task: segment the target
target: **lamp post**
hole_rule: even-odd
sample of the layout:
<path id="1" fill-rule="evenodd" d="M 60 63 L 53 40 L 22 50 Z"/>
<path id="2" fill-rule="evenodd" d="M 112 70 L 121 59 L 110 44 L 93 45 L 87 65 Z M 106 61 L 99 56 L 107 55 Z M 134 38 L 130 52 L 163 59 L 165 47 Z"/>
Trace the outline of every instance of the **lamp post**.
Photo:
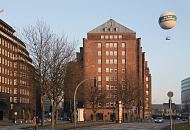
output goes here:
<path id="1" fill-rule="evenodd" d="M 171 97 L 173 97 L 173 92 L 169 91 L 167 94 L 167 95 L 169 98 L 169 105 L 170 119 L 170 130 L 174 129 L 172 127 L 172 102 Z"/>
<path id="2" fill-rule="evenodd" d="M 75 100 L 76 98 L 76 94 L 78 89 L 81 85 L 81 83 L 82 85 L 85 81 L 94 79 L 96 82 L 96 78 L 88 78 L 90 79 L 85 79 L 80 82 L 75 89 L 74 96 L 74 126 L 76 130 L 77 117 L 76 104 L 76 100 Z"/>

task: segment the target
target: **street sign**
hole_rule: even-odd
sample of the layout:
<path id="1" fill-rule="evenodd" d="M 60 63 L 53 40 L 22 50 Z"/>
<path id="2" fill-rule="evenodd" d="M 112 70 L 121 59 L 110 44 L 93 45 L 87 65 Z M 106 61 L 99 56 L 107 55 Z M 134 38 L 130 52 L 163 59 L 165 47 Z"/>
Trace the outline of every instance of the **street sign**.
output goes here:
<path id="1" fill-rule="evenodd" d="M 172 96 L 173 98 L 173 92 L 169 91 L 167 94 L 167 96 L 171 98 Z"/>

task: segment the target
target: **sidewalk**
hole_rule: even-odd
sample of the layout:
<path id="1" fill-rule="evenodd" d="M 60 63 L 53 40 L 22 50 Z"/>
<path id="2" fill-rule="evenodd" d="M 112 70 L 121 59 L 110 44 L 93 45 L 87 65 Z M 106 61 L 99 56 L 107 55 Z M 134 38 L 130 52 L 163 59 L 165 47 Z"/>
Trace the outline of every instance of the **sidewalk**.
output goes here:
<path id="1" fill-rule="evenodd" d="M 81 123 L 77 123 L 77 128 L 86 127 L 98 126 L 103 125 L 113 124 L 116 122 L 79 122 Z M 75 129 L 74 127 L 74 123 L 59 122 L 59 124 L 55 125 L 54 128 L 56 130 L 68 130 Z M 39 126 L 39 130 L 52 130 L 51 125 L 52 124 L 47 124 L 49 125 L 46 125 L 42 128 L 43 127 Z M 32 127 L 25 127 L 26 130 L 32 130 Z"/>

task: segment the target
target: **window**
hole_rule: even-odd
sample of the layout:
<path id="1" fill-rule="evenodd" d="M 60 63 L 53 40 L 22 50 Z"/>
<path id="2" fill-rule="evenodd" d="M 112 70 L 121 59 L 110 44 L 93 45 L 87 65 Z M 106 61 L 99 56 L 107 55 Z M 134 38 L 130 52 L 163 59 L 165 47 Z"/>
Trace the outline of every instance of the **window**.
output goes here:
<path id="1" fill-rule="evenodd" d="M 101 35 L 101 39 L 104 39 L 104 35 Z"/>
<path id="2" fill-rule="evenodd" d="M 146 95 L 149 95 L 149 93 L 150 92 L 146 91 Z"/>
<path id="3" fill-rule="evenodd" d="M 147 90 L 149 86 L 147 83 L 146 86 Z"/>
<path id="4" fill-rule="evenodd" d="M 109 51 L 106 51 L 106 56 L 109 56 Z"/>
<path id="5" fill-rule="evenodd" d="M 106 48 L 109 48 L 109 43 L 106 43 Z"/>
<path id="6" fill-rule="evenodd" d="M 107 35 L 105 35 L 105 39 L 108 39 L 110 37 Z"/>
<path id="7" fill-rule="evenodd" d="M 109 73 L 109 68 L 106 68 L 106 72 Z"/>
<path id="8" fill-rule="evenodd" d="M 109 90 L 109 85 L 106 85 L 106 90 Z"/>
<path id="9" fill-rule="evenodd" d="M 117 39 L 119 37 L 116 35 L 114 35 L 114 39 Z"/>
<path id="10" fill-rule="evenodd" d="M 98 51 L 98 56 L 101 56 L 101 51 Z"/>
<path id="11" fill-rule="evenodd" d="M 101 59 L 98 59 L 98 64 L 101 64 Z"/>
<path id="12" fill-rule="evenodd" d="M 4 86 L 2 86 L 2 92 L 6 91 L 4 90 Z"/>
<path id="13" fill-rule="evenodd" d="M 146 81 L 149 81 L 149 79 L 150 78 L 146 77 Z"/>
<path id="14" fill-rule="evenodd" d="M 98 90 L 101 90 L 101 85 L 99 83 L 98 88 Z"/>
<path id="15" fill-rule="evenodd" d="M 117 68 L 114 68 L 114 72 L 117 73 Z"/>
<path id="16" fill-rule="evenodd" d="M 110 56 L 113 56 L 113 51 L 110 51 Z"/>
<path id="17" fill-rule="evenodd" d="M 109 81 L 109 76 L 106 76 L 106 81 Z"/>
<path id="18" fill-rule="evenodd" d="M 106 59 L 106 64 L 109 64 L 109 59 Z"/>
<path id="19" fill-rule="evenodd" d="M 110 76 L 110 81 L 114 81 L 114 76 Z"/>
<path id="20" fill-rule="evenodd" d="M 101 73 L 101 69 L 102 68 L 98 67 L 98 72 Z"/>
<path id="21" fill-rule="evenodd" d="M 10 102 L 12 102 L 12 97 L 10 97 Z"/>
<path id="22" fill-rule="evenodd" d="M 125 76 L 122 76 L 122 81 L 125 81 Z"/>
<path id="23" fill-rule="evenodd" d="M 101 76 L 98 76 L 98 81 L 101 81 Z"/>
<path id="24" fill-rule="evenodd" d="M 122 56 L 125 56 L 125 51 L 122 51 Z"/>
<path id="25" fill-rule="evenodd" d="M 117 59 L 114 59 L 114 64 L 117 64 Z"/>
<path id="26" fill-rule="evenodd" d="M 106 107 L 109 107 L 111 105 L 108 103 L 106 103 Z M 110 98 L 110 94 L 109 95 L 108 93 L 107 98 Z"/>
<path id="27" fill-rule="evenodd" d="M 110 90 L 114 90 L 114 86 L 112 85 L 110 85 Z"/>
<path id="28" fill-rule="evenodd" d="M 113 64 L 113 59 L 110 59 L 110 64 Z"/>
<path id="29" fill-rule="evenodd" d="M 125 48 L 125 43 L 122 43 L 122 48 Z"/>
<path id="30" fill-rule="evenodd" d="M 122 73 L 125 73 L 126 68 L 125 70 L 124 66 L 122 69 Z"/>
<path id="31" fill-rule="evenodd" d="M 98 103 L 98 107 L 101 107 L 103 105 L 100 103 Z"/>
<path id="32" fill-rule="evenodd" d="M 122 35 L 119 35 L 119 39 L 122 39 Z"/>
<path id="33" fill-rule="evenodd" d="M 110 68 L 110 72 L 112 73 L 113 72 L 113 68 Z"/>
<path id="34" fill-rule="evenodd" d="M 117 81 L 117 76 L 114 76 L 114 81 Z"/>
<path id="35" fill-rule="evenodd" d="M 14 103 L 17 103 L 17 97 L 14 97 Z"/>
<path id="36" fill-rule="evenodd" d="M 117 51 L 114 51 L 114 56 L 117 56 Z"/>
<path id="37" fill-rule="evenodd" d="M 125 59 L 122 59 L 122 64 L 125 64 Z"/>
<path id="38" fill-rule="evenodd" d="M 12 94 L 17 94 L 17 88 L 14 88 L 14 93 Z"/>
<path id="39" fill-rule="evenodd" d="M 114 47 L 113 46 L 113 43 L 110 43 L 110 48 Z"/>
<path id="40" fill-rule="evenodd" d="M 114 107 L 114 103 L 112 102 L 110 102 L 110 106 L 113 107 Z"/>
<path id="41" fill-rule="evenodd" d="M 110 39 L 113 39 L 113 35 L 110 35 Z"/>
<path id="42" fill-rule="evenodd" d="M 114 43 L 114 48 L 117 48 L 117 43 Z"/>
<path id="43" fill-rule="evenodd" d="M 101 43 L 98 43 L 98 48 L 101 48 Z"/>

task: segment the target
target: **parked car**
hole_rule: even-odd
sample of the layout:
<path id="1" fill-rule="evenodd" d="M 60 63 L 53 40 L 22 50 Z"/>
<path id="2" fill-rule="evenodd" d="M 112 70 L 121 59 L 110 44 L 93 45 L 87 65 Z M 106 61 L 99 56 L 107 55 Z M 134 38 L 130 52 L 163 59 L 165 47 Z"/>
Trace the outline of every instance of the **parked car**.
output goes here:
<path id="1" fill-rule="evenodd" d="M 163 117 L 156 117 L 154 120 L 155 123 L 163 123 L 164 121 Z"/>
<path id="2" fill-rule="evenodd" d="M 182 121 L 187 121 L 187 118 L 182 118 Z"/>

